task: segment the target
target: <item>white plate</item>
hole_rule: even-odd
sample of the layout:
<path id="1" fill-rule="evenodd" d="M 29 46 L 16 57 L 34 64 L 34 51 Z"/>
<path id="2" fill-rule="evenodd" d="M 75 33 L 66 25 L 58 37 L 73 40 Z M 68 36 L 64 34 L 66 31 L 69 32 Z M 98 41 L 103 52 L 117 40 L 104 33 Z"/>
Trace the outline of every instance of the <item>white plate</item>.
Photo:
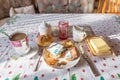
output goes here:
<path id="1" fill-rule="evenodd" d="M 20 55 L 16 54 L 11 57 L 14 59 L 16 59 L 22 57 L 26 58 L 30 58 L 34 56 L 38 53 L 39 48 L 37 44 L 38 43 L 32 42 L 30 44 L 29 42 L 30 48 L 30 49 L 26 54 L 22 55 Z"/>
<path id="2" fill-rule="evenodd" d="M 78 52 L 79 57 L 77 59 L 70 61 L 67 60 L 63 58 L 56 59 L 60 61 L 60 62 L 64 61 L 68 63 L 65 65 L 63 65 L 59 66 L 55 64 L 56 65 L 51 65 L 46 62 L 45 57 L 46 59 L 45 51 L 43 49 L 43 57 L 46 64 L 53 68 L 58 69 L 67 69 L 72 67 L 76 65 L 79 61 L 81 57 L 79 53 Z"/>
<path id="3" fill-rule="evenodd" d="M 67 64 L 66 65 L 58 66 L 54 66 L 56 65 L 52 66 L 47 64 L 45 60 L 44 60 L 47 65 L 53 68 L 58 69 L 66 69 L 74 67 L 76 64 L 77 66 L 78 61 L 79 63 L 80 57 L 78 57 L 78 58 L 72 61 L 67 62 Z"/>

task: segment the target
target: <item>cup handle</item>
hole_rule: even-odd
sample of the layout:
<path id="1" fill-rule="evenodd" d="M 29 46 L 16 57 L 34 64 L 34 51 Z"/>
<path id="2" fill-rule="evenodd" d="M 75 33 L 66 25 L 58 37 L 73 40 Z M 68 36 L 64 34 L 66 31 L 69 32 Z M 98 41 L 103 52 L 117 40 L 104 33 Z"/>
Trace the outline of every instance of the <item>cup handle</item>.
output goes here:
<path id="1" fill-rule="evenodd" d="M 84 38 L 88 35 L 85 33 L 84 36 Z"/>

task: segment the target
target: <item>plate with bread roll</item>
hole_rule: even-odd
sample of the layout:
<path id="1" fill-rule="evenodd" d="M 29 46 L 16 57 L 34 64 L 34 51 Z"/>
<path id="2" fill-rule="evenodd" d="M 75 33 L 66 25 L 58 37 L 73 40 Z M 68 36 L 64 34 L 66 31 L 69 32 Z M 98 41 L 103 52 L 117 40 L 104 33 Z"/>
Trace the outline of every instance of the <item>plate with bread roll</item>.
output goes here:
<path id="1" fill-rule="evenodd" d="M 55 42 L 51 43 L 48 47 L 44 48 L 43 53 L 43 57 L 46 63 L 50 66 L 57 69 L 65 69 L 70 68 L 74 66 L 78 63 L 80 59 L 80 55 L 77 50 L 73 41 L 71 40 L 66 40 L 59 42 Z"/>
<path id="2" fill-rule="evenodd" d="M 101 36 L 90 36 L 92 37 L 88 37 L 86 40 L 86 42 L 88 46 L 91 51 L 93 56 L 104 57 L 108 57 L 112 55 L 116 56 L 114 55 L 116 55 L 112 49 L 107 43 L 103 37 Z"/>

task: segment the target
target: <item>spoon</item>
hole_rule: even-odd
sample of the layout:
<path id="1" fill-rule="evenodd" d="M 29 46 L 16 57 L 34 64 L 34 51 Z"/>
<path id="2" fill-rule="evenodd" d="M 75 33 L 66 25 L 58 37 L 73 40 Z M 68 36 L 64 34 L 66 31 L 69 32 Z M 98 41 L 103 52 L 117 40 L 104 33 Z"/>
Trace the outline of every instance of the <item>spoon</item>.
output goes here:
<path id="1" fill-rule="evenodd" d="M 5 35 L 10 38 L 11 38 L 5 31 L 4 27 L 3 29 L 0 30 L 0 34 L 1 33 Z"/>
<path id="2" fill-rule="evenodd" d="M 41 49 L 38 51 L 39 55 L 38 53 L 39 56 L 34 69 L 34 72 L 38 70 L 39 62 L 41 58 L 41 54 L 43 50 L 44 49 Z"/>

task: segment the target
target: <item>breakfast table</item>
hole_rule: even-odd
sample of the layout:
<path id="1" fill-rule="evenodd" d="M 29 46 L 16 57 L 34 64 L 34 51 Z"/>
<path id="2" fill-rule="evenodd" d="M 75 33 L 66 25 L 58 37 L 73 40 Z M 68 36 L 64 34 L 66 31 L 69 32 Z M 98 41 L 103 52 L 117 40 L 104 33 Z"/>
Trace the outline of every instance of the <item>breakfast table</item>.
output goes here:
<path id="1" fill-rule="evenodd" d="M 27 34 L 29 39 L 29 43 L 30 43 L 32 47 L 33 45 L 37 46 L 37 42 L 38 26 L 44 21 L 51 25 L 56 26 L 57 26 L 59 21 L 62 20 L 67 20 L 69 23 L 69 25 L 73 25 L 90 26 L 95 34 L 96 36 L 100 36 L 104 37 L 106 41 L 110 46 L 114 52 L 115 52 L 116 56 L 112 55 L 108 57 L 106 56 L 102 57 L 96 56 L 91 55 L 91 51 L 85 43 L 83 45 L 85 52 L 91 59 L 96 66 L 101 75 L 95 77 L 89 66 L 84 59 L 80 58 L 80 61 L 74 67 L 66 69 L 56 69 L 51 67 L 46 64 L 42 56 L 42 53 L 43 52 L 36 52 L 36 54 L 30 55 L 33 53 L 27 55 L 27 56 L 18 57 L 15 60 L 16 56 L 15 55 L 17 54 L 13 47 L 11 45 L 10 41 L 8 37 L 2 34 L 0 34 L 0 80 L 119 80 L 120 78 L 120 55 L 119 57 L 120 51 L 120 22 L 119 16 L 118 16 L 114 14 L 18 14 L 12 18 L 9 19 L 0 29 L 5 29 L 5 31 L 9 34 L 19 31 L 23 32 Z M 33 71 L 38 61 L 39 59 L 39 64 L 38 69 L 37 71 Z M 55 38 L 58 39 L 59 41 L 59 38 Z M 41 55 L 37 55 L 40 54 L 41 54 Z"/>

